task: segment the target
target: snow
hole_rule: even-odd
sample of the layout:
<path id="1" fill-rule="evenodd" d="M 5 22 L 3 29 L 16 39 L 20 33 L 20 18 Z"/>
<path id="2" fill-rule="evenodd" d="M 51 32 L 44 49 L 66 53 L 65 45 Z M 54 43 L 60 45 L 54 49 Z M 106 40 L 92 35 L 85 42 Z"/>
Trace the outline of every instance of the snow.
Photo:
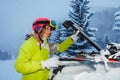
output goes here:
<path id="1" fill-rule="evenodd" d="M 81 65 L 77 66 L 79 65 L 75 66 L 70 66 L 64 67 L 61 73 L 60 72 L 55 76 L 54 80 L 120 80 L 120 75 L 119 77 L 120 71 L 120 65 L 117 66 L 119 67 L 110 67 L 110 69 L 107 73 L 104 69 L 104 65 L 100 64 L 94 64 L 94 66 L 96 69 L 96 70 L 92 68 L 91 68 L 89 64 L 93 64 L 91 63 L 86 63 L 86 65 L 85 65 L 81 63 L 78 63 Z M 0 80 L 21 80 L 21 74 L 17 73 L 14 67 L 14 64 L 15 60 L 8 60 L 6 61 L 0 61 Z"/>
<path id="2" fill-rule="evenodd" d="M 115 25 L 119 27 L 120 23 L 120 18 L 119 20 L 115 22 Z"/>
<path id="3" fill-rule="evenodd" d="M 78 73 L 86 71 L 90 71 L 92 69 L 88 68 L 90 67 L 84 66 L 80 65 L 82 66 L 73 66 L 69 67 L 71 66 L 63 68 L 62 72 L 60 74 L 59 72 L 57 76 L 56 74 L 56 78 L 55 76 L 54 80 L 73 80 L 73 76 L 77 75 Z"/>
<path id="4" fill-rule="evenodd" d="M 120 19 L 120 13 L 118 17 L 117 15 L 115 18 L 115 21 L 119 21 Z"/>
<path id="5" fill-rule="evenodd" d="M 119 16 L 120 15 L 120 11 L 118 11 L 113 15 L 115 16 Z"/>
<path id="6" fill-rule="evenodd" d="M 120 29 L 120 27 L 115 26 L 114 28 L 113 26 L 113 30 L 119 31 Z"/>
<path id="7" fill-rule="evenodd" d="M 83 65 L 77 66 L 65 67 L 60 74 L 59 72 L 54 79 L 57 80 L 120 80 L 120 75 L 119 77 L 120 71 L 120 67 L 115 67 L 117 68 L 110 67 L 110 69 L 107 73 L 106 70 L 105 72 L 104 65 L 100 64 L 97 64 L 93 66 L 97 69 L 95 70 L 94 70 L 89 67 L 88 68 L 88 64 L 87 66 Z"/>
<path id="8" fill-rule="evenodd" d="M 83 45 L 87 42 L 85 40 L 81 42 L 77 42 L 76 40 L 75 44 L 79 46 L 79 45 Z"/>
<path id="9" fill-rule="evenodd" d="M 74 76 L 73 79 L 74 80 L 120 80 L 120 75 L 119 77 L 120 72 L 120 68 L 113 68 L 108 72 L 106 72 L 102 69 L 100 69 L 101 66 L 100 65 L 96 67 L 100 68 L 93 72 L 88 73 L 90 72 L 83 72 Z"/>
<path id="10" fill-rule="evenodd" d="M 90 37 L 91 40 L 95 41 L 97 39 L 94 37 Z"/>
<path id="11" fill-rule="evenodd" d="M 96 35 L 92 32 L 88 32 L 89 35 L 95 36 Z"/>
<path id="12" fill-rule="evenodd" d="M 94 32 L 98 31 L 98 29 L 94 27 L 90 27 L 90 28 L 87 29 Z"/>

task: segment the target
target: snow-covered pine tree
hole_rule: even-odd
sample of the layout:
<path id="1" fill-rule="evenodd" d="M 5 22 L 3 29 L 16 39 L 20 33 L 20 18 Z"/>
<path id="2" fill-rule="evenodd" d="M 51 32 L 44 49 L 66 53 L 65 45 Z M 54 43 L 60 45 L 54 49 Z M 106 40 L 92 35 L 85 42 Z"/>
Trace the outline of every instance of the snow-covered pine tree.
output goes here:
<path id="1" fill-rule="evenodd" d="M 88 7 L 89 1 L 87 0 L 72 0 L 71 3 L 70 7 L 71 6 L 72 7 L 72 11 L 69 12 L 69 16 L 71 19 L 75 24 L 76 25 L 83 28 L 83 30 L 90 38 L 91 36 L 93 40 L 93 37 L 95 37 L 94 33 L 93 35 L 94 29 L 93 31 L 88 28 L 89 24 L 89 21 L 90 17 L 95 13 L 91 12 L 90 11 L 90 7 Z M 74 53 L 78 53 L 82 51 L 90 51 L 91 47 L 89 43 L 84 40 L 80 38 L 79 37 L 79 41 L 78 39 L 77 42 L 72 46 L 71 47 L 68 51 Z M 95 38 L 94 39 L 95 41 Z"/>
<path id="2" fill-rule="evenodd" d="M 103 48 L 106 48 L 106 45 L 110 43 L 111 42 L 109 38 L 109 35 L 105 35 L 104 46 Z"/>
<path id="3" fill-rule="evenodd" d="M 118 11 L 114 14 L 115 18 L 115 23 L 113 27 L 113 29 L 116 33 L 115 38 L 116 36 L 116 42 L 119 42 L 120 44 L 120 10 Z"/>
<path id="4" fill-rule="evenodd" d="M 52 32 L 52 35 L 49 39 L 49 43 L 56 43 L 54 44 L 59 43 L 64 40 L 62 38 L 61 40 L 62 33 L 62 29 L 63 27 L 61 25 L 61 21 L 58 25 L 56 30 Z"/>
<path id="5" fill-rule="evenodd" d="M 115 23 L 113 29 L 117 31 L 120 31 L 120 11 L 118 11 L 114 14 L 115 18 Z"/>

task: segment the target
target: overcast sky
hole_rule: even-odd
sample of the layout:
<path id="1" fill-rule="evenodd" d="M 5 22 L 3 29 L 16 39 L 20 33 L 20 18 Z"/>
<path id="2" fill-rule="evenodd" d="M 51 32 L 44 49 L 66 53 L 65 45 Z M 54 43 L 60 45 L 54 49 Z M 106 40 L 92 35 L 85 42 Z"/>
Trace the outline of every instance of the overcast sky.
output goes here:
<path id="1" fill-rule="evenodd" d="M 56 20 L 56 21 L 60 21 L 68 18 L 68 13 L 71 8 L 70 5 L 70 0 L 0 0 L 0 32 L 1 36 L 0 41 L 0 49 L 12 52 L 17 51 L 18 51 L 18 48 L 22 43 L 24 41 L 24 37 L 25 33 L 27 33 L 31 31 L 31 27 L 33 20 L 37 17 L 47 17 Z M 101 8 L 110 7 L 118 7 L 119 4 L 120 6 L 120 0 L 90 0 L 91 2 L 90 1 L 91 10 L 95 11 L 98 10 L 98 12 Z"/>
<path id="2" fill-rule="evenodd" d="M 89 0 L 91 1 L 90 4 L 92 7 L 92 8 L 103 7 L 118 7 L 120 4 L 120 0 Z"/>

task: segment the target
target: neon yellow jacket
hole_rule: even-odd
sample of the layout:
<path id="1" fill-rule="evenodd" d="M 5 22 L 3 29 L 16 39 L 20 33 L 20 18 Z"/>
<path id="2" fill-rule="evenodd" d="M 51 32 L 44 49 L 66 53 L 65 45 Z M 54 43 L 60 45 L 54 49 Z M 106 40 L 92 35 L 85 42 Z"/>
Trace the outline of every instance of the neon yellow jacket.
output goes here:
<path id="1" fill-rule="evenodd" d="M 19 54 L 17 58 L 15 63 L 15 67 L 17 71 L 17 72 L 22 73 L 22 80 L 48 80 L 49 74 L 49 69 L 45 68 L 47 69 L 42 69 L 41 61 L 44 60 L 45 60 L 49 59 L 50 55 L 49 54 L 49 50 L 45 47 L 41 47 L 41 51 L 39 45 L 37 41 L 34 37 L 32 37 L 30 38 L 23 43 L 23 44 L 20 48 Z M 58 51 L 61 52 L 67 49 L 71 46 L 72 43 L 73 45 L 73 39 L 72 41 L 71 37 L 68 37 L 67 39 L 58 45 Z"/>

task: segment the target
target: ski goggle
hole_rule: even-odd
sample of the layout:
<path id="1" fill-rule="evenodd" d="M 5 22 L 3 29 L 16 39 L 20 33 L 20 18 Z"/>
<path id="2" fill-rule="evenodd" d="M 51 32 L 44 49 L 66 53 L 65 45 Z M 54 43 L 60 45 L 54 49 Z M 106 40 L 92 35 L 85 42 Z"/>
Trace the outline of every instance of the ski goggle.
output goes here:
<path id="1" fill-rule="evenodd" d="M 50 24 L 48 25 L 50 25 L 52 30 L 56 30 L 56 22 L 54 20 L 50 20 Z"/>
<path id="2" fill-rule="evenodd" d="M 49 20 L 51 21 L 48 20 L 46 21 L 38 21 L 34 23 L 33 22 L 33 26 L 38 24 L 45 25 L 47 24 L 51 26 L 51 30 L 56 30 L 56 22 L 53 20 Z"/>

